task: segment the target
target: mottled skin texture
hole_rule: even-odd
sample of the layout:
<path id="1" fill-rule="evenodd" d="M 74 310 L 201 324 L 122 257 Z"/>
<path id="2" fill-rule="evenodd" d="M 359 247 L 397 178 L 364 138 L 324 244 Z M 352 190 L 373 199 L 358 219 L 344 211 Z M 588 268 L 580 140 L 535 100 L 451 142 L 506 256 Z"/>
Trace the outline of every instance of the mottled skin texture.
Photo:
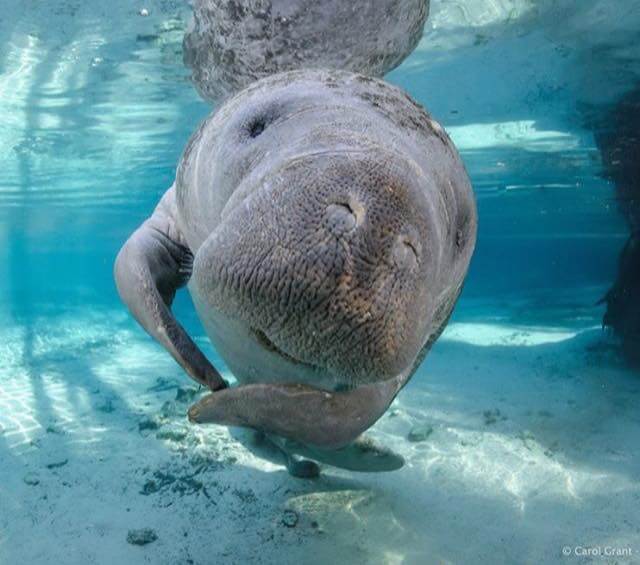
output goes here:
<path id="1" fill-rule="evenodd" d="M 214 102 L 240 90 L 258 79 L 281 72 L 304 68 L 341 69 L 373 76 L 382 76 L 400 64 L 414 49 L 420 40 L 429 10 L 429 0 L 193 0 L 194 20 L 184 39 L 184 60 L 191 69 L 195 85 L 204 98 Z"/>
<path id="2" fill-rule="evenodd" d="M 381 416 L 413 373 L 445 326 L 462 286 L 475 243 L 477 219 L 473 195 L 466 172 L 450 139 L 438 124 L 402 91 L 376 79 L 339 71 L 296 71 L 265 78 L 231 99 L 201 125 L 184 152 L 174 184 L 153 214 L 124 246 L 116 262 L 116 278 L 121 295 L 141 324 L 165 345 L 192 377 L 215 391 L 189 411 L 192 421 L 247 426 L 267 432 L 281 448 L 356 469 L 360 455 L 378 454 L 360 468 L 385 470 L 401 464 L 391 453 L 355 440 Z M 174 292 L 189 279 L 189 288 L 206 331 L 242 386 L 229 389 L 172 317 L 169 308 Z"/>

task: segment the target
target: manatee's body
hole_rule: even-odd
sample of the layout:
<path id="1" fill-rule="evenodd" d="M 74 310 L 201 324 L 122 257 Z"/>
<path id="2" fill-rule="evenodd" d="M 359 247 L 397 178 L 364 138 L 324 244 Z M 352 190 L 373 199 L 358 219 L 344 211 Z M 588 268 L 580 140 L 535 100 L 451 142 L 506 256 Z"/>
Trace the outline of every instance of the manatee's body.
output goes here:
<path id="1" fill-rule="evenodd" d="M 346 70 L 380 77 L 402 62 L 413 50 L 420 40 L 429 9 L 429 0 L 193 0 L 194 19 L 184 39 L 184 59 L 192 69 L 194 83 L 204 98 L 215 101 L 238 91 L 260 78 L 290 70 L 321 68 Z"/>
<path id="2" fill-rule="evenodd" d="M 210 116 L 192 137 L 184 153 L 174 186 L 167 192 L 151 218 L 127 242 L 116 262 L 116 277 L 121 295 L 143 327 L 162 342 L 195 379 L 216 391 L 190 410 L 190 419 L 253 427 L 279 437 L 283 447 L 340 464 L 340 459 L 321 455 L 347 447 L 382 415 L 401 387 L 406 383 L 446 323 L 460 292 L 474 246 L 477 220 L 471 187 L 457 152 L 442 128 L 402 91 L 378 80 L 340 71 L 298 71 L 267 77 L 243 91 Z M 187 282 L 199 315 L 214 345 L 242 386 L 229 389 L 171 315 L 169 308 L 176 289 Z M 357 453 L 379 453 L 360 443 Z"/>

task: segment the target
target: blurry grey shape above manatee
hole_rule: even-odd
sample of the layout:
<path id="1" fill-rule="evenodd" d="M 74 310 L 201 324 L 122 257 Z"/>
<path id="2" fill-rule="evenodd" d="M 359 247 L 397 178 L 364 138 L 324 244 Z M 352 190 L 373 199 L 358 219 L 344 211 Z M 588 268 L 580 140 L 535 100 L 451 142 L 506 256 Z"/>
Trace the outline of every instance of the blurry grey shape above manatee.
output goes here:
<path id="1" fill-rule="evenodd" d="M 270 76 L 251 85 L 211 114 L 192 136 L 182 156 L 174 185 L 167 191 L 151 217 L 129 238 L 116 260 L 115 275 L 121 297 L 142 326 L 164 346 L 193 378 L 215 391 L 189 410 L 192 421 L 251 427 L 284 439 L 283 448 L 351 469 L 369 466 L 381 470 L 398 467 L 398 457 L 359 438 L 383 413 L 414 372 L 444 328 L 463 285 L 475 243 L 477 224 L 475 201 L 468 177 L 455 147 L 440 125 L 403 91 L 380 80 L 346 72 L 304 70 Z M 172 315 L 170 308 L 176 290 L 187 283 L 198 313 L 213 344 L 241 385 L 230 389 Z"/>
<path id="2" fill-rule="evenodd" d="M 214 103 L 235 93 L 258 79 L 284 71 L 304 69 L 340 69 L 380 77 L 399 65 L 414 50 L 421 38 L 429 10 L 429 0 L 192 0 L 193 20 L 183 42 L 185 64 L 191 68 L 194 83 L 202 97 Z"/>

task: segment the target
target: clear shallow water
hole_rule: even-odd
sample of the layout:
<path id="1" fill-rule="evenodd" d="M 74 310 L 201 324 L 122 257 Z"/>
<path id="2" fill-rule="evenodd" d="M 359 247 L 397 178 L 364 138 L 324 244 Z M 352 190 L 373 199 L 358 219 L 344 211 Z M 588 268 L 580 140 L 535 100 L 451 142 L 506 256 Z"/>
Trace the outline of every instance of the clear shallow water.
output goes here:
<path id="1" fill-rule="evenodd" d="M 615 205 L 613 185 L 605 179 L 596 134 L 609 128 L 607 115 L 622 95 L 638 85 L 639 2 L 490 0 L 461 2 L 435 0 L 421 46 L 388 80 L 405 88 L 445 125 L 462 153 L 477 194 L 480 217 L 479 242 L 465 291 L 449 329 L 375 433 L 407 457 L 406 468 L 384 477 L 329 471 L 316 483 L 289 479 L 277 458 L 265 462 L 224 429 L 193 429 L 183 419 L 187 405 L 176 390 L 191 386 L 168 356 L 135 326 L 117 299 L 110 270 L 120 244 L 151 210 L 171 182 L 185 141 L 209 108 L 197 98 L 181 62 L 181 39 L 189 11 L 182 2 L 47 2 L 4 0 L 0 21 L 0 491 L 0 559 L 5 561 L 202 563 L 347 560 L 370 563 L 477 562 L 562 562 L 561 547 L 612 545 L 640 550 L 640 464 L 635 447 L 640 436 L 640 380 L 624 366 L 611 337 L 599 330 L 603 308 L 594 305 L 614 280 L 618 253 L 628 233 Z M 176 305 L 177 314 L 218 364 L 184 294 Z M 128 530 L 153 527 L 159 540 L 141 549 L 125 543 Z M 433 430 L 424 442 L 408 441 L 410 430 L 422 426 Z M 286 510 L 294 510 L 300 521 L 292 528 L 282 523 Z"/>

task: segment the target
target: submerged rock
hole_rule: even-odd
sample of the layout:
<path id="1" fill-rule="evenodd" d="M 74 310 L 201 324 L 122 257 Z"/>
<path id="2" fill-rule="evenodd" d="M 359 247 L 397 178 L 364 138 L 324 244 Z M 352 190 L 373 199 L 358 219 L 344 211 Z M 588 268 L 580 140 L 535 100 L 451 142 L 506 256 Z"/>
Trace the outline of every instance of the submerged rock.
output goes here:
<path id="1" fill-rule="evenodd" d="M 51 470 L 54 469 L 60 468 L 64 466 L 68 463 L 68 459 L 62 459 L 64 460 L 59 460 L 51 462 L 46 465 L 46 468 Z"/>
<path id="2" fill-rule="evenodd" d="M 282 518 L 282 522 L 286 527 L 291 528 L 295 527 L 298 523 L 299 519 L 298 513 L 293 510 L 285 510 Z"/>
<path id="3" fill-rule="evenodd" d="M 30 472 L 26 474 L 23 478 L 23 482 L 28 485 L 31 486 L 37 486 L 40 482 L 38 475 L 35 473 Z"/>
<path id="4" fill-rule="evenodd" d="M 155 541 L 159 538 L 156 533 L 153 529 L 147 528 L 137 529 L 129 530 L 127 536 L 127 541 L 129 544 L 143 546 Z"/>

